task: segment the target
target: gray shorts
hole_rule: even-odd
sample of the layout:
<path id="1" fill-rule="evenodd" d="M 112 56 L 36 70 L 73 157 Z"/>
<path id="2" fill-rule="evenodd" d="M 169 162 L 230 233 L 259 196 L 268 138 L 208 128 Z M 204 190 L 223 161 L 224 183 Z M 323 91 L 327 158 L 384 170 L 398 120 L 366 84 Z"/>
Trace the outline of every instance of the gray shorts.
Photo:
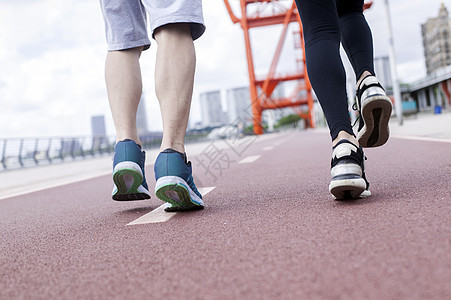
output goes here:
<path id="1" fill-rule="evenodd" d="M 205 27 L 203 19 L 202 6 L 201 0 L 100 0 L 103 15 L 105 24 L 106 38 L 108 46 L 108 51 L 121 50 L 144 46 L 144 50 L 149 48 L 150 42 L 147 30 L 147 21 L 146 10 L 149 16 L 151 32 L 152 37 L 156 28 L 164 25 L 174 23 L 190 23 L 193 40 L 198 38 L 205 32 Z"/>

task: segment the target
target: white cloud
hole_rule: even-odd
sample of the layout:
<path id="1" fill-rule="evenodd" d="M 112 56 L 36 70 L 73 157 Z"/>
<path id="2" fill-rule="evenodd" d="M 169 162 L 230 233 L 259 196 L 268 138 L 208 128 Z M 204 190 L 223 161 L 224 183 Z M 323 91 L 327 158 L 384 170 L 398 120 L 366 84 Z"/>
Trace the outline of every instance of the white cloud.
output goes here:
<path id="1" fill-rule="evenodd" d="M 49 0 L 31 3 L 2 4 L 0 19 L 1 25 L 0 38 L 3 45 L 9 45 L 5 50 L 0 50 L 0 62 L 2 66 L 0 94 L 3 107 L 0 120 L 0 136 L 39 136 L 89 134 L 90 128 L 89 118 L 91 114 L 108 113 L 103 76 L 103 58 L 105 51 L 102 24 L 99 13 L 93 13 L 92 9 L 100 10 L 97 2 L 58 1 Z M 16 17 L 20 12 L 21 18 Z"/>

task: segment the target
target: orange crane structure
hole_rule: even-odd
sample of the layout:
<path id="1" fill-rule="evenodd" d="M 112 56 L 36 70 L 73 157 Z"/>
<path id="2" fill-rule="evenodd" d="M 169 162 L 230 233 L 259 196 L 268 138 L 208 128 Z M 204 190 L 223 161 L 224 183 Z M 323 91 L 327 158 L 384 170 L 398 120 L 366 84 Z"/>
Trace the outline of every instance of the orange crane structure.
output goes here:
<path id="1" fill-rule="evenodd" d="M 289 1 L 289 7 L 286 6 L 287 1 L 269 0 L 240 0 L 241 18 L 236 16 L 228 0 L 224 0 L 225 5 L 230 15 L 232 22 L 240 24 L 244 34 L 249 77 L 249 84 L 254 130 L 255 134 L 263 134 L 262 119 L 262 111 L 269 109 L 275 109 L 287 107 L 293 107 L 298 114 L 305 119 L 309 127 L 314 127 L 313 110 L 313 100 L 310 83 L 307 76 L 306 70 L 302 27 L 300 18 L 294 1 Z M 254 61 L 249 30 L 253 28 L 267 26 L 278 25 L 283 24 L 283 26 L 269 70 L 266 76 L 257 78 L 254 69 Z M 295 46 L 300 52 L 296 60 L 297 71 L 290 74 L 280 75 L 276 74 L 276 71 L 287 35 L 289 24 L 293 22 L 299 24 L 299 29 L 294 32 Z M 287 81 L 296 81 L 295 88 L 287 97 L 279 98 L 272 97 L 274 91 L 279 83 Z"/>
<path id="2" fill-rule="evenodd" d="M 246 52 L 248 67 L 251 102 L 254 130 L 254 133 L 258 135 L 263 133 L 262 120 L 262 111 L 269 109 L 276 109 L 288 107 L 293 107 L 294 111 L 306 121 L 306 125 L 310 127 L 315 127 L 314 116 L 314 104 L 311 85 L 307 75 L 306 66 L 304 41 L 301 20 L 294 0 L 293 1 L 271 0 L 240 0 L 241 18 L 238 18 L 234 12 L 228 0 L 223 0 L 233 23 L 239 23 L 244 33 Z M 249 30 L 252 28 L 268 26 L 283 25 L 282 29 L 270 67 L 266 76 L 257 78 L 254 68 L 254 61 Z M 296 60 L 296 71 L 290 74 L 280 75 L 276 74 L 276 70 L 278 65 L 283 47 L 286 39 L 288 28 L 290 23 L 297 23 L 298 29 L 293 32 L 295 50 L 298 50 Z M 286 97 L 276 98 L 272 96 L 278 84 L 286 81 L 296 81 L 294 89 Z M 371 7 L 372 2 L 365 4 L 365 8 Z"/>

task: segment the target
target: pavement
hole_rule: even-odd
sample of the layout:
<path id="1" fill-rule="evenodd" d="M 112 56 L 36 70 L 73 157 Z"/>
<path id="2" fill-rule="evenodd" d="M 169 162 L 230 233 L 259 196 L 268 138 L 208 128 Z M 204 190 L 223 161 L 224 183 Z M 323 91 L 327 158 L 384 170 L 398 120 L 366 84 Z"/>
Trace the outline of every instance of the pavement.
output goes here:
<path id="1" fill-rule="evenodd" d="M 330 161 L 330 139 L 325 129 L 291 131 L 237 140 L 222 140 L 189 146 L 187 152 L 193 164 L 195 180 L 203 192 L 206 208 L 202 211 L 183 213 L 164 213 L 161 202 L 154 195 L 148 201 L 116 202 L 111 200 L 111 157 L 50 166 L 46 166 L 0 173 L 0 299 L 323 299 L 451 299 L 451 180 L 451 113 L 445 112 L 439 115 L 425 114 L 406 119 L 402 126 L 391 120 L 392 139 L 382 147 L 365 151 L 368 158 L 366 166 L 372 197 L 364 200 L 341 202 L 334 201 L 328 192 Z M 157 152 L 148 151 L 148 185 L 153 187 L 152 164 Z"/>
<path id="2" fill-rule="evenodd" d="M 392 133 L 392 137 L 421 139 L 428 140 L 446 141 L 451 139 L 451 111 L 445 111 L 440 114 L 434 114 L 431 112 L 426 112 L 404 117 L 404 121 L 401 126 L 396 118 L 391 118 L 390 128 Z"/>

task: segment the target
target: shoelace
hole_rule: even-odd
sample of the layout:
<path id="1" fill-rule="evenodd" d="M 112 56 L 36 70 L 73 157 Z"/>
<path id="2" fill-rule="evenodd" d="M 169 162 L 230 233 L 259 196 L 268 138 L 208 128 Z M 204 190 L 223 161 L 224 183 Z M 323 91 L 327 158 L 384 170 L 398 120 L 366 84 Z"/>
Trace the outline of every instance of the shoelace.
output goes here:
<path id="1" fill-rule="evenodd" d="M 354 111 L 358 111 L 358 116 L 357 117 L 352 126 L 353 128 L 361 118 L 360 112 L 358 110 L 357 103 L 358 102 L 354 102 L 353 106 L 352 104 L 352 108 Z"/>

